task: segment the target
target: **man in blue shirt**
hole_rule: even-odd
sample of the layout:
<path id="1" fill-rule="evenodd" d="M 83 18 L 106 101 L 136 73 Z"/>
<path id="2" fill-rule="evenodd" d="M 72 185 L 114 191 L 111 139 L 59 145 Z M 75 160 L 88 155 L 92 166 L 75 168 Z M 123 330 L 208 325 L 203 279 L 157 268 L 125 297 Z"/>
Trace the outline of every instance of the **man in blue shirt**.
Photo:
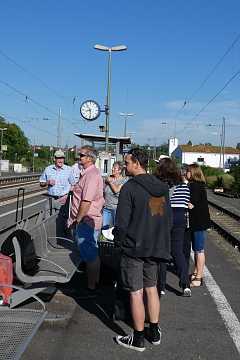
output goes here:
<path id="1" fill-rule="evenodd" d="M 57 150 L 54 155 L 55 159 L 55 163 L 47 167 L 42 174 L 40 178 L 40 186 L 48 188 L 49 203 L 44 210 L 48 211 L 50 207 L 59 211 L 56 224 L 56 232 L 57 236 L 62 237 L 69 237 L 70 233 L 68 234 L 66 223 L 68 218 L 69 208 L 69 199 L 68 194 L 72 187 L 75 183 L 74 175 L 71 167 L 64 164 L 65 155 L 62 150 Z"/>
<path id="2" fill-rule="evenodd" d="M 66 223 L 68 218 L 68 214 L 69 202 L 68 194 L 72 187 L 75 183 L 74 175 L 71 167 L 64 164 L 65 156 L 63 150 L 56 150 L 54 156 L 55 160 L 54 164 L 47 166 L 40 177 L 39 181 L 41 187 L 47 187 L 48 191 L 49 201 L 51 201 L 52 208 L 59 211 L 56 224 L 56 228 L 57 236 L 63 237 L 70 236 L 67 232 L 67 228 Z M 49 203 L 46 207 L 46 212 L 50 208 Z"/>
<path id="3" fill-rule="evenodd" d="M 64 164 L 65 155 L 62 150 L 57 150 L 54 155 L 55 159 L 55 163 L 47 167 L 42 174 L 40 178 L 40 187 L 48 187 L 48 194 L 52 199 L 53 203 L 53 207 L 59 210 L 61 206 L 65 204 L 67 197 L 72 185 L 76 184 L 75 183 L 74 175 L 71 167 Z"/>

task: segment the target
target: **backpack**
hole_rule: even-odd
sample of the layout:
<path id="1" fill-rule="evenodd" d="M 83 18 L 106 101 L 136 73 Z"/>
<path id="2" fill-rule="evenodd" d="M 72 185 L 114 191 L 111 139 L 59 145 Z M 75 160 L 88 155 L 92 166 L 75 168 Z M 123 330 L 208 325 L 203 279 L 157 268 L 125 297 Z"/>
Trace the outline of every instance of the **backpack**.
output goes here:
<path id="1" fill-rule="evenodd" d="M 4 254 L 0 253 L 0 285 L 12 285 L 13 281 L 13 268 L 12 261 L 11 257 L 3 255 Z M 12 293 L 12 288 L 10 287 L 4 286 L 0 286 L 0 296 L 2 297 L 0 305 L 8 305 L 10 302 L 10 297 Z"/>
<path id="2" fill-rule="evenodd" d="M 32 276 L 37 273 L 39 268 L 38 264 L 40 260 L 37 257 L 33 241 L 30 234 L 23 230 L 19 229 L 14 231 L 13 233 L 9 235 L 2 245 L 1 250 L 2 254 L 9 256 L 11 256 L 13 263 L 17 262 L 16 261 L 14 250 L 13 242 L 12 241 L 14 237 L 17 237 L 21 251 L 21 255 L 22 269 L 25 274 Z"/>

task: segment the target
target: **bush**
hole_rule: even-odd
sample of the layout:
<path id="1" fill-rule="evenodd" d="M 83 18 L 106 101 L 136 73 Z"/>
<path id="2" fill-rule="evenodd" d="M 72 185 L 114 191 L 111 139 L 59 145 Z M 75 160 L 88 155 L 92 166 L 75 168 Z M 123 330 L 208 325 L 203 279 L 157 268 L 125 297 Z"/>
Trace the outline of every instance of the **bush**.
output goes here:
<path id="1" fill-rule="evenodd" d="M 230 190 L 232 188 L 234 181 L 234 177 L 232 175 L 228 174 L 224 174 L 223 177 L 223 186 L 225 190 Z"/>
<path id="2" fill-rule="evenodd" d="M 201 166 L 201 168 L 205 177 L 206 179 L 206 177 L 215 176 L 220 176 L 224 175 L 224 171 L 223 170 L 219 168 L 215 168 L 208 166 Z"/>
<path id="3" fill-rule="evenodd" d="M 234 178 L 234 182 L 232 188 L 233 192 L 238 195 L 240 194 L 240 166 L 238 165 L 236 166 L 235 166 L 231 168 L 231 172 L 230 172 L 231 174 Z"/>
<path id="4" fill-rule="evenodd" d="M 207 186 L 212 189 L 216 188 L 220 188 L 223 187 L 225 191 L 226 190 L 230 190 L 232 188 L 234 181 L 234 179 L 232 175 L 226 174 L 221 175 L 223 176 L 219 176 L 213 175 L 215 176 L 210 176 L 206 177 Z"/>
<path id="5" fill-rule="evenodd" d="M 207 186 L 212 189 L 216 188 L 215 187 L 215 184 L 217 180 L 217 176 L 213 175 L 214 176 L 207 176 L 206 179 Z"/>

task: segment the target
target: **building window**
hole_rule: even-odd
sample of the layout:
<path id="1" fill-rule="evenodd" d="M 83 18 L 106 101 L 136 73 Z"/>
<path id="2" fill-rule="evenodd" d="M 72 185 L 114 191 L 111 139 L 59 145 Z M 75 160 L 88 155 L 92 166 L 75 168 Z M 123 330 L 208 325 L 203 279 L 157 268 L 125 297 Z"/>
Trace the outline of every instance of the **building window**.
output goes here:
<path id="1" fill-rule="evenodd" d="M 197 162 L 202 163 L 204 162 L 204 158 L 203 157 L 199 157 L 198 159 L 197 157 Z"/>

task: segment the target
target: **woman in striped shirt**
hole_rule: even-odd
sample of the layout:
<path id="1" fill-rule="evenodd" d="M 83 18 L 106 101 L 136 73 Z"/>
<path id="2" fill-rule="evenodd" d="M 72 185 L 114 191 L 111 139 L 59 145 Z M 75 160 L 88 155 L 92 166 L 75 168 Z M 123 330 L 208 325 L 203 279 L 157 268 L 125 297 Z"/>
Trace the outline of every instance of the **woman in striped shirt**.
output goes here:
<path id="1" fill-rule="evenodd" d="M 176 164 L 171 158 L 165 158 L 160 161 L 156 171 L 156 175 L 159 179 L 168 183 L 169 187 L 169 194 L 173 217 L 173 224 L 171 232 L 171 252 L 179 279 L 179 286 L 182 288 L 183 296 L 191 296 L 188 271 L 188 261 L 185 256 L 184 252 L 185 242 L 185 232 L 188 226 L 188 205 L 190 201 L 190 192 L 187 184 L 183 180 L 181 173 Z"/>

